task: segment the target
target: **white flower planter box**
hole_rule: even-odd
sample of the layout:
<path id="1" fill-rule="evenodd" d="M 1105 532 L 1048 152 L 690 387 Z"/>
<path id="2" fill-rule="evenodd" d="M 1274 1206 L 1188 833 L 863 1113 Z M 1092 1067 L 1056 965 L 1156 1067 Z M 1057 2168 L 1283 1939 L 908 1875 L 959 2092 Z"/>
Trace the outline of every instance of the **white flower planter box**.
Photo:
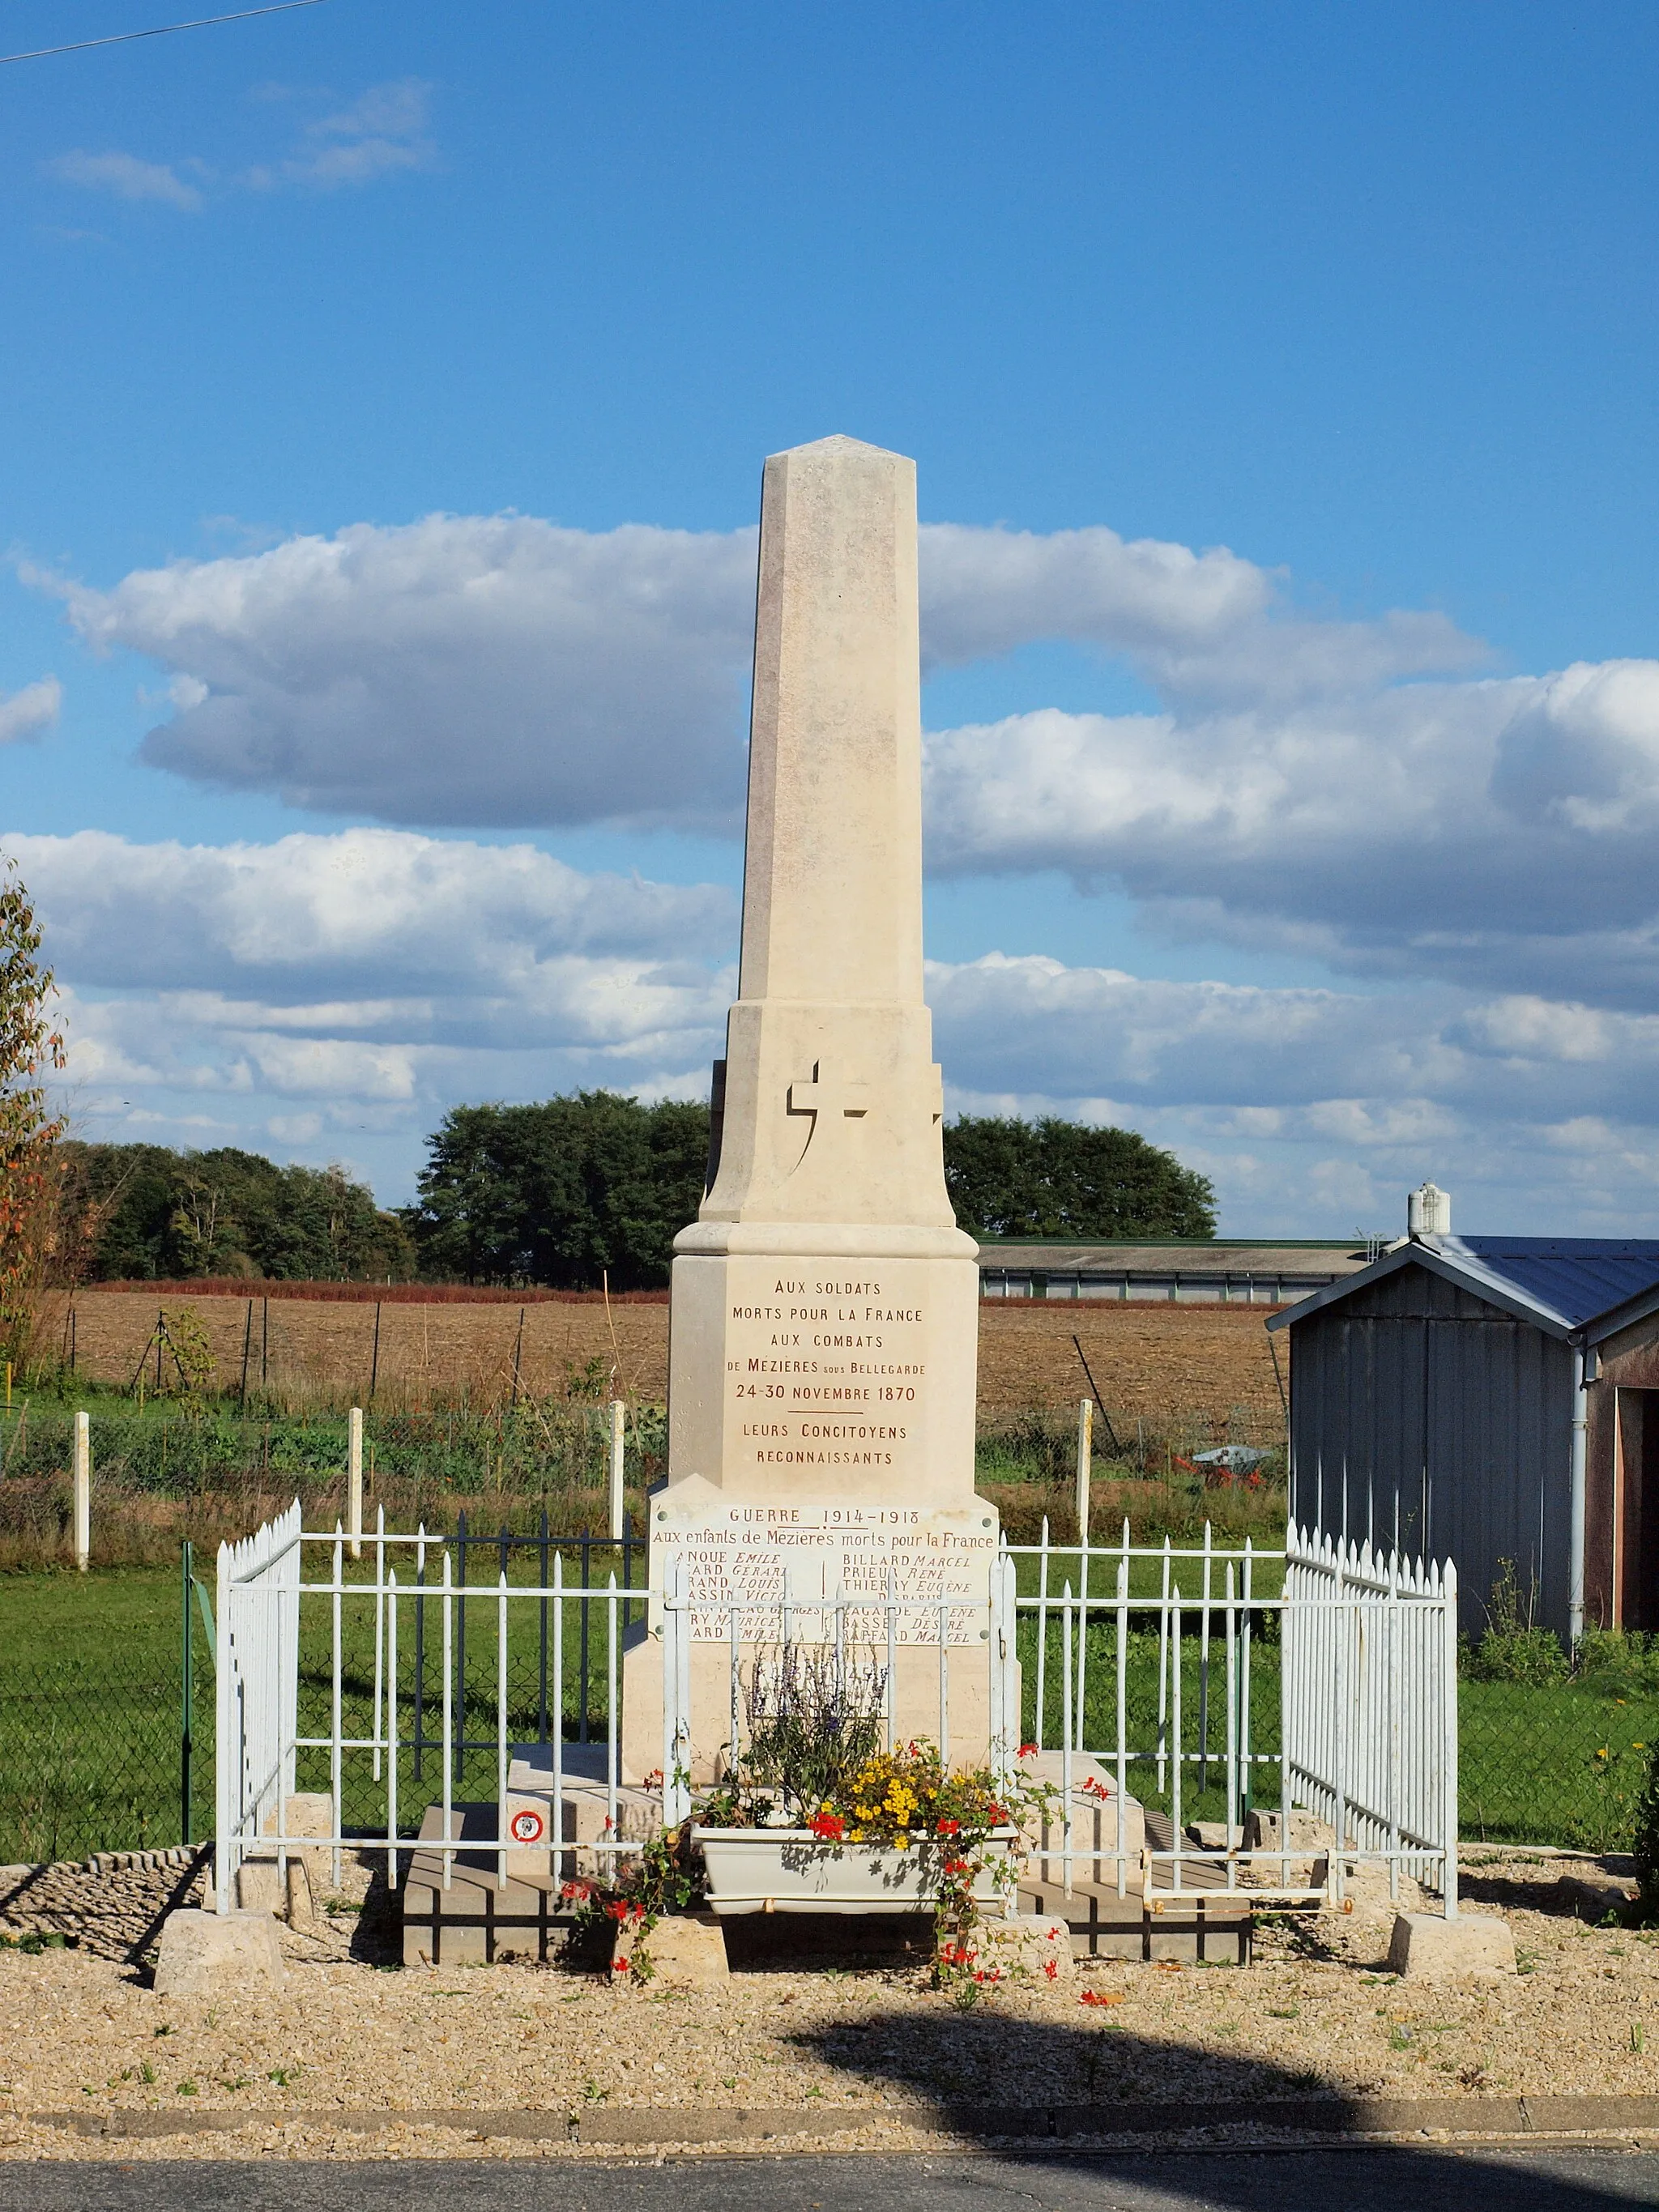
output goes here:
<path id="1" fill-rule="evenodd" d="M 698 1824 L 692 1832 L 706 1859 L 709 1909 L 721 1917 L 763 1912 L 896 1913 L 932 1911 L 936 1902 L 939 1844 L 899 1850 L 871 1844 L 828 1842 L 805 1829 L 709 1827 Z M 1014 1907 L 1013 1896 L 1000 1887 L 989 1866 L 975 1879 L 974 1897 L 992 1917 Z M 1020 1838 L 1012 1826 L 994 1832 L 988 1844 L 992 1853 L 1004 1857 Z"/>

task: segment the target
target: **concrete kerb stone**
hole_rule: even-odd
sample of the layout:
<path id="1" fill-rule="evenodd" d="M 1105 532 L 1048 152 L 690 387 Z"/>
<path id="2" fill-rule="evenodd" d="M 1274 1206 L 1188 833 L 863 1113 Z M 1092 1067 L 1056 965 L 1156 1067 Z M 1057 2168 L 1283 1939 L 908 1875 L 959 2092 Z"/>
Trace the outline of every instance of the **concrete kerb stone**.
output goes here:
<path id="1" fill-rule="evenodd" d="M 1408 1912 L 1396 1916 L 1389 1954 L 1389 1969 L 1403 1978 L 1449 1979 L 1467 1977 L 1488 1978 L 1516 1972 L 1514 1936 L 1507 1923 L 1495 1916 L 1463 1914 L 1449 1921 L 1438 1914 Z"/>
<path id="2" fill-rule="evenodd" d="M 269 1911 L 240 1911 L 225 1914 L 188 1908 L 170 1913 L 163 1923 L 153 1987 L 158 1996 L 212 1995 L 258 1980 L 278 1986 L 287 1978 L 275 1923 Z"/>
<path id="3" fill-rule="evenodd" d="M 897 2105 L 773 2108 L 639 2107 L 597 2112 L 512 2108 L 287 2109 L 281 2112 L 130 2110 L 34 2112 L 27 2121 L 91 2138 L 126 2139 L 288 2128 L 368 2135 L 394 2129 L 439 2128 L 485 2138 L 563 2142 L 583 2148 L 776 2141 L 897 2128 L 943 2141 L 1056 2142 L 1194 2136 L 1261 2142 L 1265 2146 L 1443 2136 L 1474 2140 L 1537 2141 L 1569 2136 L 1626 2138 L 1659 2133 L 1659 2096 L 1479 2096 L 1417 2099 L 1312 2096 L 1243 2103 L 1148 2103 L 909 2107 Z"/>

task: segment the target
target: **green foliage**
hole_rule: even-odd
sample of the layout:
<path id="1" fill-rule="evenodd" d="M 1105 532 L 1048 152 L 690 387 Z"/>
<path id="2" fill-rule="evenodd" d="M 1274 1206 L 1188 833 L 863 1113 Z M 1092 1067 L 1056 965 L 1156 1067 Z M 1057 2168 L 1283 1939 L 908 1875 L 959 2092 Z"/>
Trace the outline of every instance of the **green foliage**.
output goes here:
<path id="1" fill-rule="evenodd" d="M 90 1411 L 90 1444 L 96 1480 L 106 1499 L 100 1518 L 106 1528 L 119 1496 L 188 1497 L 210 1487 L 232 1492 L 257 1477 L 297 1486 L 338 1480 L 346 1462 L 348 1427 L 345 1413 L 283 1413 L 253 1406 L 245 1413 L 231 1398 L 184 1400 L 187 1382 L 172 1396 L 139 1407 L 134 1399 L 78 1394 Z M 514 1407 L 389 1412 L 370 1407 L 365 1419 L 365 1443 L 376 1480 L 429 1484 L 432 1501 L 482 1494 L 532 1500 L 556 1488 L 599 1486 L 609 1457 L 609 1411 L 586 1398 L 538 1400 L 526 1396 Z M 63 1476 L 71 1463 L 73 1413 L 34 1401 L 0 1424 L 4 1481 L 0 1481 L 0 1528 L 6 1522 L 8 1503 L 30 1484 Z M 659 1475 L 665 1448 L 665 1415 L 661 1407 L 641 1406 L 631 1411 L 626 1432 L 629 1479 L 644 1483 Z"/>
<path id="2" fill-rule="evenodd" d="M 1639 1887 L 1639 1904 L 1645 1917 L 1659 1917 L 1659 1744 L 1650 1749 L 1644 1786 L 1637 1808 L 1633 1847 Z"/>
<path id="3" fill-rule="evenodd" d="M 1523 1601 L 1519 1591 L 1513 1561 L 1500 1559 L 1487 1601 L 1487 1625 L 1477 1641 L 1462 1645 L 1462 1671 L 1471 1680 L 1543 1685 L 1566 1680 L 1571 1670 L 1567 1656 L 1554 1632 L 1534 1623 L 1535 1592 L 1529 1589 Z"/>
<path id="4" fill-rule="evenodd" d="M 887 1672 L 872 1660 L 861 1665 L 828 1646 L 805 1650 L 787 1642 L 770 1662 L 756 1658 L 744 1693 L 750 1743 L 744 1765 L 750 1782 L 780 1790 L 787 1810 L 803 1821 L 822 1804 L 839 1797 L 882 1743 Z"/>
<path id="5" fill-rule="evenodd" d="M 48 1009 L 55 993 L 53 975 L 36 961 L 43 937 L 30 900 L 9 860 L 0 878 L 0 1355 L 21 1367 L 28 1364 L 37 1315 L 34 1299 L 55 1235 L 54 1147 L 65 1123 L 50 1114 L 43 1079 L 48 1070 L 61 1071 L 66 1063 L 62 1034 L 52 1027 Z"/>
<path id="6" fill-rule="evenodd" d="M 528 1105 L 489 1104 L 454 1108 L 428 1142 L 428 1161 L 419 1179 L 420 1204 L 409 1214 L 425 1274 L 480 1283 L 592 1290 L 606 1277 L 614 1290 L 650 1288 L 667 1283 L 674 1235 L 695 1218 L 703 1193 L 710 1120 L 706 1105 L 665 1101 L 650 1107 L 620 1094 L 597 1090 Z"/>
<path id="7" fill-rule="evenodd" d="M 1215 1233 L 1214 1190 L 1206 1178 L 1129 1130 L 1088 1127 L 1050 1116 L 1031 1123 L 1015 1118 L 963 1116 L 945 1127 L 944 1139 L 946 1186 L 961 1226 L 975 1237 L 1119 1239 L 1142 1237 L 1207 1238 Z"/>
<path id="8" fill-rule="evenodd" d="M 68 1257 L 66 1272 L 81 1279 L 161 1279 L 234 1276 L 295 1280 L 407 1279 L 413 1274 L 414 1245 L 399 1216 L 380 1210 L 370 1190 L 338 1167 L 284 1166 L 234 1147 L 181 1153 L 159 1146 L 70 1143 L 62 1146 L 66 1212 L 80 1224 L 80 1251 Z"/>
<path id="9" fill-rule="evenodd" d="M 1584 1684 L 1615 1698 L 1649 1696 L 1659 1692 L 1659 1634 L 1586 1628 L 1575 1657 L 1575 1674 Z"/>

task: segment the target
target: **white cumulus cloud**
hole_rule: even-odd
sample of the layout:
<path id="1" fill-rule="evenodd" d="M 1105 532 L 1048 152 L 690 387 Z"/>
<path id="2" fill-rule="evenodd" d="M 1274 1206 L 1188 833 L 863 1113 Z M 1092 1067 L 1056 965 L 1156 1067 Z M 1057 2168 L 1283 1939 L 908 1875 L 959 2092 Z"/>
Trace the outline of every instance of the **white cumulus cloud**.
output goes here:
<path id="1" fill-rule="evenodd" d="M 125 647 L 154 659 L 193 686 L 143 748 L 153 763 L 223 787 L 276 791 L 292 804 L 409 823 L 494 827 L 600 820 L 732 822 L 742 803 L 745 625 L 752 622 L 753 534 L 700 535 L 635 526 L 594 535 L 529 518 L 436 516 L 402 528 L 355 526 L 331 538 L 300 537 L 262 554 L 135 572 L 109 592 L 61 586 L 75 626 L 95 649 Z"/>
<path id="2" fill-rule="evenodd" d="M 0 696 L 0 744 L 39 738 L 58 720 L 62 703 L 62 686 L 56 678 L 49 675 L 8 696 Z"/>
<path id="3" fill-rule="evenodd" d="M 923 649 L 928 666 L 959 665 L 1059 639 L 1127 665 L 1155 695 L 1147 712 L 1085 714 L 1047 706 L 930 734 L 927 772 L 930 866 L 957 873 L 1062 872 L 1086 888 L 1121 885 L 1165 934 L 1297 951 L 1346 971 L 1444 980 L 1479 992 L 1659 1009 L 1659 661 L 1632 658 L 1535 674 L 1493 673 L 1486 648 L 1437 613 L 1400 610 L 1364 620 L 1309 614 L 1281 577 L 1229 550 L 1123 538 L 1103 526 L 1042 534 L 937 523 L 922 531 Z M 134 572 L 108 589 L 40 575 L 94 651 L 131 650 L 161 665 L 172 711 L 143 741 L 152 764 L 221 788 L 273 793 L 295 806 L 423 827 L 514 828 L 599 823 L 735 833 L 740 824 L 755 533 L 675 532 L 641 524 L 592 533 L 531 517 L 438 515 L 398 527 L 363 524 L 238 556 Z"/>
<path id="4" fill-rule="evenodd" d="M 224 847 L 133 843 L 102 832 L 3 841 L 35 898 L 66 996 L 72 1115 L 86 1133 L 196 1144 L 236 1142 L 319 1159 L 344 1155 L 394 1198 L 407 1194 L 423 1138 L 453 1104 L 602 1085 L 650 1096 L 703 1097 L 734 982 L 735 902 L 723 889 L 581 873 L 534 849 L 370 829 Z M 1234 1227 L 1320 1233 L 1395 1227 L 1401 1193 L 1428 1174 L 1455 1190 L 1462 1226 L 1530 1219 L 1542 1226 L 1659 1230 L 1659 1018 L 1532 994 L 1476 994 L 1443 982 L 1378 993 L 1169 981 L 1042 957 L 993 955 L 929 967 L 928 989 L 951 1110 L 1050 1112 L 1133 1126 L 1212 1176 Z"/>

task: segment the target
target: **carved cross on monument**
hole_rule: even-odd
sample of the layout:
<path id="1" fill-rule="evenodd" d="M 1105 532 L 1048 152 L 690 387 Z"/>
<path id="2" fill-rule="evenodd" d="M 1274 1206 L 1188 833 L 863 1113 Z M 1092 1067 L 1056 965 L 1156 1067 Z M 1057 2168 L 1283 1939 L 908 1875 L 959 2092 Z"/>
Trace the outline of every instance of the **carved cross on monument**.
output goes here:
<path id="1" fill-rule="evenodd" d="M 874 1093 L 872 1085 L 859 1079 L 823 1077 L 821 1062 L 814 1061 L 810 1081 L 791 1083 L 788 1091 L 787 1111 L 793 1115 L 839 1115 L 850 1118 L 860 1118 L 868 1112 Z"/>

